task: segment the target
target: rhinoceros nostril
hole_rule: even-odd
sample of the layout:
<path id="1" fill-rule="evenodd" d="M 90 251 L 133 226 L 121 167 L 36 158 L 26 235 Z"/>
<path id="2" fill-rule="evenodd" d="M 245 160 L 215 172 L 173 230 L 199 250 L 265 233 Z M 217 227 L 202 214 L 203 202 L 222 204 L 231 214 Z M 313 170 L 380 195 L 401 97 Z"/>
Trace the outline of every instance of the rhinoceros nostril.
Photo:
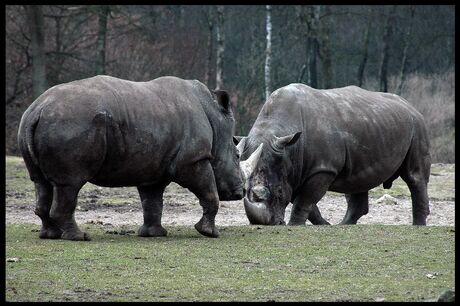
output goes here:
<path id="1" fill-rule="evenodd" d="M 269 190 L 266 187 L 262 186 L 255 186 L 252 190 L 253 197 L 255 201 L 264 201 L 268 199 L 270 194 Z"/>

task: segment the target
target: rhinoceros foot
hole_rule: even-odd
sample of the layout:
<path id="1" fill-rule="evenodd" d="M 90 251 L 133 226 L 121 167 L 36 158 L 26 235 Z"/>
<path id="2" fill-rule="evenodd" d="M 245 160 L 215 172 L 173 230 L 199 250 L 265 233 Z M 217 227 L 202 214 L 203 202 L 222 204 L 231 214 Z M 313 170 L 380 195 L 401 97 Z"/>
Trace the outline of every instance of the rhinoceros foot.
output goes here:
<path id="1" fill-rule="evenodd" d="M 57 228 L 48 228 L 42 227 L 39 234 L 39 238 L 44 239 L 60 239 L 62 235 L 62 230 L 61 230 Z"/>
<path id="2" fill-rule="evenodd" d="M 165 229 L 160 225 L 150 226 L 146 226 L 145 224 L 141 226 L 138 231 L 138 235 L 142 237 L 155 237 L 166 236 L 167 234 L 167 230 Z"/>
<path id="3" fill-rule="evenodd" d="M 61 239 L 67 240 L 82 241 L 89 241 L 91 240 L 90 235 L 84 232 L 80 231 L 64 231 L 62 234 Z"/>
<path id="4" fill-rule="evenodd" d="M 199 222 L 195 224 L 195 229 L 201 234 L 208 237 L 216 238 L 219 236 L 219 232 L 215 226 L 216 225 L 211 224 L 202 218 Z"/>
<path id="5" fill-rule="evenodd" d="M 303 221 L 294 220 L 290 220 L 288 223 L 289 226 L 305 226 L 305 221 L 301 222 Z"/>

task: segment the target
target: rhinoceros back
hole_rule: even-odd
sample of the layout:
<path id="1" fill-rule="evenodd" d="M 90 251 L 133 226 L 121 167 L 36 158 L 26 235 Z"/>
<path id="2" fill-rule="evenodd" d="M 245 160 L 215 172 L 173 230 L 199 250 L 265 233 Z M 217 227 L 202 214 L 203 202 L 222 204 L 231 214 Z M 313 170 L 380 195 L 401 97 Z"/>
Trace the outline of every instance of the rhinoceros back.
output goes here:
<path id="1" fill-rule="evenodd" d="M 41 169 L 50 180 L 62 180 L 73 171 L 83 171 L 86 180 L 104 186 L 132 186 L 142 184 L 150 184 L 174 175 L 176 168 L 195 159 L 204 158 L 210 154 L 212 133 L 209 123 L 199 100 L 211 99 L 201 83 L 179 79 L 174 77 L 163 77 L 147 82 L 133 82 L 106 76 L 97 76 L 56 86 L 50 89 L 37 99 L 28 117 L 39 118 L 35 128 L 32 147 Z M 70 162 L 70 158 L 76 161 Z"/>

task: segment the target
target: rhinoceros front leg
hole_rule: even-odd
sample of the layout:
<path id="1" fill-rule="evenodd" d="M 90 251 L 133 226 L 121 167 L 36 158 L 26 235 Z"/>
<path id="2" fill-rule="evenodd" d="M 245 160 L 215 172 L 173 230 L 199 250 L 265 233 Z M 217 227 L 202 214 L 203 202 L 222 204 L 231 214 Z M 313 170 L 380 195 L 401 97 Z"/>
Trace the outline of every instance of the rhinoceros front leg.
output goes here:
<path id="1" fill-rule="evenodd" d="M 78 193 L 82 186 L 83 185 L 67 185 L 55 184 L 53 191 L 53 203 L 49 215 L 51 219 L 59 228 L 62 232 L 61 239 L 72 240 L 91 240 L 88 234 L 80 230 L 74 218 L 74 214 L 77 202 Z"/>
<path id="2" fill-rule="evenodd" d="M 203 215 L 199 222 L 195 224 L 195 229 L 204 236 L 212 237 L 216 238 L 220 235 L 215 225 L 215 217 L 218 211 L 219 205 L 219 199 L 213 170 L 209 160 L 201 160 L 192 165 L 189 166 L 182 170 L 177 182 L 188 189 L 197 196 L 199 202 L 203 209 Z"/>
<path id="3" fill-rule="evenodd" d="M 334 173 L 322 172 L 313 176 L 306 181 L 299 194 L 294 201 L 289 223 L 287 225 L 304 225 L 311 212 L 313 211 L 312 220 L 313 218 L 313 224 L 330 224 L 322 218 L 316 205 L 326 193 L 335 177 Z"/>
<path id="4" fill-rule="evenodd" d="M 138 231 L 138 235 L 143 237 L 147 237 L 166 236 L 167 232 L 161 225 L 161 221 L 163 206 L 163 195 L 166 185 L 159 186 L 139 186 L 137 187 L 141 200 L 143 211 L 144 224 L 140 227 Z"/>
<path id="5" fill-rule="evenodd" d="M 348 205 L 346 213 L 343 219 L 339 224 L 356 224 L 360 217 L 368 213 L 369 204 L 368 201 L 368 192 L 362 192 L 364 193 L 350 194 L 344 194 Z"/>
<path id="6" fill-rule="evenodd" d="M 317 205 L 315 203 L 313 206 L 312 204 L 312 209 L 309 214 L 308 216 L 308 220 L 314 225 L 330 225 L 330 223 L 323 218 L 319 209 Z"/>

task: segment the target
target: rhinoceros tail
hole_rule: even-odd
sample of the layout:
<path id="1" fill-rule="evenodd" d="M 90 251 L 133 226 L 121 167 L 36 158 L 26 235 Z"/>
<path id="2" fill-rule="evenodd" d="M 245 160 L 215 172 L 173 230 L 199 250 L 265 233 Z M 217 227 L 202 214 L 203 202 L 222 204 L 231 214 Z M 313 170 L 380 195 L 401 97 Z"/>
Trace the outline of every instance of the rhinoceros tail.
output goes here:
<path id="1" fill-rule="evenodd" d="M 34 165 L 38 166 L 38 159 L 35 153 L 34 148 L 34 136 L 35 130 L 39 121 L 40 112 L 32 112 L 24 115 L 21 121 L 19 129 L 18 142 L 19 147 L 25 160 L 27 159 L 31 161 Z"/>
<path id="2" fill-rule="evenodd" d="M 390 189 L 392 187 L 392 183 L 393 181 L 391 180 L 387 180 L 389 181 L 385 181 L 383 184 L 383 188 L 386 189 Z"/>

